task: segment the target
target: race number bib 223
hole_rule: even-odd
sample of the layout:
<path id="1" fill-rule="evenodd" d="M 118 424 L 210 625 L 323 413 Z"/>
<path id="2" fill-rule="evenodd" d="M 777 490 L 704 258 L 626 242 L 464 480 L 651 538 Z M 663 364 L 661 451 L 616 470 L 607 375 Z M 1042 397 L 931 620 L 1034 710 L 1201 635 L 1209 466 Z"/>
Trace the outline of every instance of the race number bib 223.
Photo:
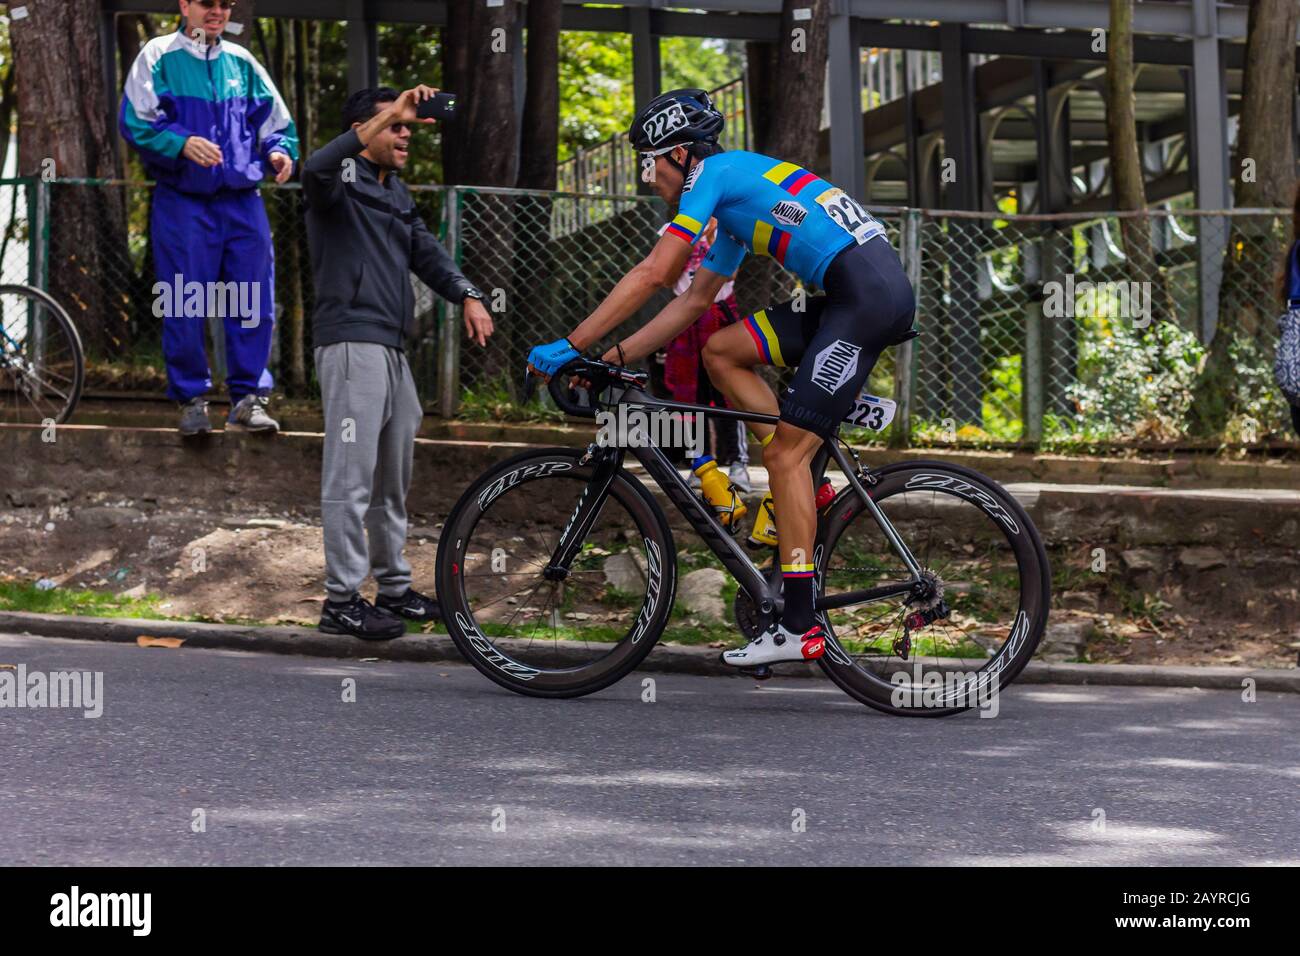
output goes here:
<path id="1" fill-rule="evenodd" d="M 890 399 L 873 396 L 864 392 L 857 399 L 853 408 L 844 419 L 846 423 L 879 432 L 891 423 L 896 411 L 896 403 Z"/>

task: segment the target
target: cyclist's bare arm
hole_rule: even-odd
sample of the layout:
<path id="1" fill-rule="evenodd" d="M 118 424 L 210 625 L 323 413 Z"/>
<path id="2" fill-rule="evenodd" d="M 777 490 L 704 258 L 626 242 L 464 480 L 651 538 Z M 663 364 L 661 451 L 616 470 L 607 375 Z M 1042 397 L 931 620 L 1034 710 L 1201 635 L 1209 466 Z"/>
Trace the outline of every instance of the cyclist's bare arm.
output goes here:
<path id="1" fill-rule="evenodd" d="M 622 342 L 622 355 L 615 349 L 608 351 L 603 358 L 607 361 L 618 362 L 620 358 L 630 363 L 649 355 L 673 339 L 701 316 L 712 304 L 728 277 L 700 267 L 696 272 L 690 287 L 670 302 L 649 322 Z M 680 240 L 672 240 L 684 245 Z"/>
<path id="2" fill-rule="evenodd" d="M 627 273 L 588 318 L 583 321 L 567 338 L 578 352 L 584 351 L 636 312 L 660 289 L 672 287 L 683 271 L 691 251 L 691 245 L 676 236 L 663 236 L 645 259 Z"/>

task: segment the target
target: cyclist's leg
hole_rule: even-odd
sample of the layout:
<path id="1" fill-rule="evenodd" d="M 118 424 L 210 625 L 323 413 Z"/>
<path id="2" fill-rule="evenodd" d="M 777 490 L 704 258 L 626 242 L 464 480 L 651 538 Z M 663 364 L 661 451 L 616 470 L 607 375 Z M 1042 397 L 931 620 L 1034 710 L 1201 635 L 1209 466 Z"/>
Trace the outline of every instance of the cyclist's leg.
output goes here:
<path id="1" fill-rule="evenodd" d="M 795 366 L 808 341 L 817 328 L 825 302 L 824 296 L 802 300 L 804 310 L 796 313 L 793 301 L 761 311 L 714 333 L 707 341 L 703 350 L 704 365 L 712 382 L 726 397 L 730 407 L 774 415 L 779 411 L 776 396 L 755 370 L 757 365 Z M 770 440 L 775 426 L 764 424 L 749 424 L 749 429 L 764 443 Z"/>
<path id="2" fill-rule="evenodd" d="M 781 624 L 794 633 L 804 633 L 813 623 L 812 551 L 816 518 L 810 464 L 823 438 L 831 434 L 853 405 L 881 352 L 911 326 L 914 309 L 913 291 L 892 247 L 882 238 L 851 249 L 830 265 L 825 278 L 827 292 L 819 326 L 798 358 L 799 365 L 781 409 L 781 421 L 764 457 L 772 492 L 785 584 L 785 608 Z"/>

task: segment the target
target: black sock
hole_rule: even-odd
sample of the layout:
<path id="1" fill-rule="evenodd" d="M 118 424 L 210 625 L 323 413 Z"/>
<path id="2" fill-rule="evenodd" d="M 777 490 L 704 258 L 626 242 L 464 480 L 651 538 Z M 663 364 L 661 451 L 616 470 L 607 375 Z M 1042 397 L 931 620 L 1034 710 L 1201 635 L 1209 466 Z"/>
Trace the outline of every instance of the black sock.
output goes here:
<path id="1" fill-rule="evenodd" d="M 801 635 L 811 628 L 814 622 L 813 602 L 814 586 L 814 566 L 810 564 L 782 564 L 782 570 L 784 589 L 784 608 L 781 622 L 787 631 Z"/>

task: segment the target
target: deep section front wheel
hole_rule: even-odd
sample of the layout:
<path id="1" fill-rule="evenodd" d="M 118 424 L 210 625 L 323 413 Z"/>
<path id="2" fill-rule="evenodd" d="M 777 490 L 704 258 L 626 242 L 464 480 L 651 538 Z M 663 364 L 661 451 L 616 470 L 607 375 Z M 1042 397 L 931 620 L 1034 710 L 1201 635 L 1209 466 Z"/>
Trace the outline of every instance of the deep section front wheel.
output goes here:
<path id="1" fill-rule="evenodd" d="M 548 567 L 593 478 L 593 466 L 581 463 L 582 451 L 560 448 L 524 453 L 495 466 L 472 483 L 454 506 L 441 532 L 436 569 L 437 589 L 448 631 L 465 658 L 493 681 L 518 693 L 542 697 L 576 697 L 608 687 L 634 669 L 654 646 L 668 621 L 675 594 L 676 563 L 672 535 L 662 510 L 641 482 L 619 469 L 593 522 L 566 568 Z"/>
<path id="2" fill-rule="evenodd" d="M 876 709 L 905 716 L 947 716 L 975 706 L 984 706 L 1028 664 L 1045 629 L 1050 605 L 1050 567 L 1040 537 L 1022 506 L 999 484 L 971 470 L 947 464 L 921 461 L 897 463 L 874 473 L 877 483 L 868 486 L 869 494 L 920 566 L 922 587 L 878 602 L 828 609 L 822 614 L 830 637 L 821 665 L 830 678 L 854 698 Z M 820 523 L 814 556 L 820 591 L 826 598 L 909 580 L 912 575 L 858 495 L 848 489 L 832 504 Z"/>

